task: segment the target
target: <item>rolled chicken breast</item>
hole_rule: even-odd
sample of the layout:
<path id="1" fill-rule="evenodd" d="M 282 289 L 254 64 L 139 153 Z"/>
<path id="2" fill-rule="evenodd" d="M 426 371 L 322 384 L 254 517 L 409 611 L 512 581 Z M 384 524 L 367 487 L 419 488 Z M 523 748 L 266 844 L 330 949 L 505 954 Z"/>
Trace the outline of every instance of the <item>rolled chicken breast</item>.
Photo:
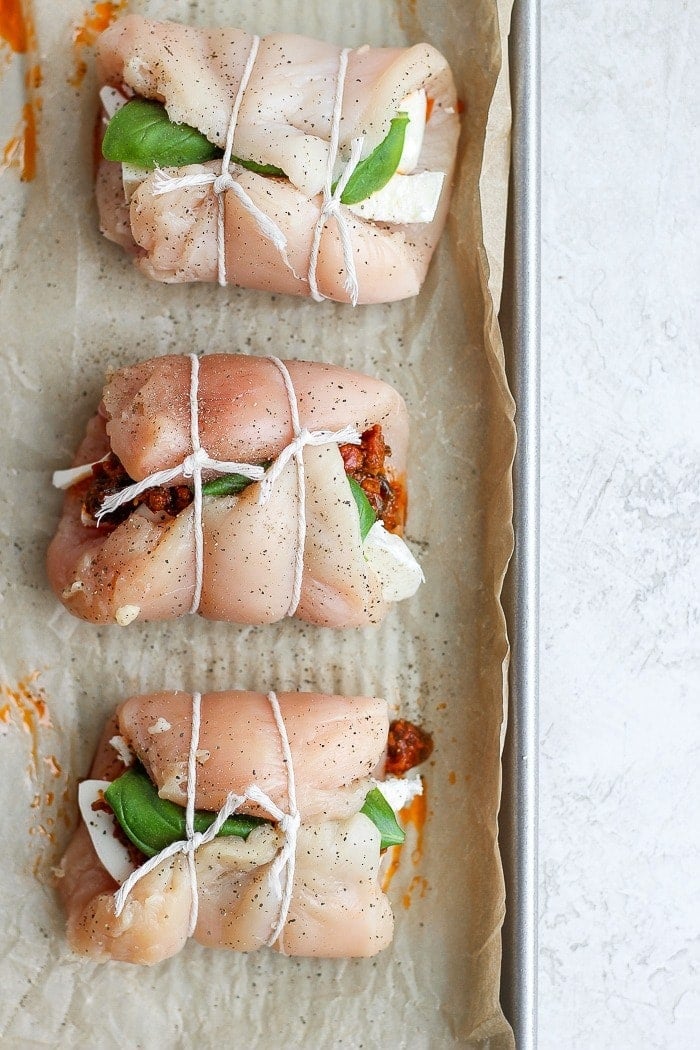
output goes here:
<path id="1" fill-rule="evenodd" d="M 240 29 L 206 29 L 128 15 L 105 30 L 98 43 L 98 79 L 101 84 L 103 152 L 96 185 L 102 232 L 134 255 L 136 265 L 148 276 L 164 282 L 214 281 L 277 292 L 363 303 L 389 302 L 418 294 L 446 219 L 459 129 L 458 106 L 452 74 L 444 57 L 426 42 L 407 48 L 360 48 L 351 50 L 283 32 L 260 38 Z"/>
<path id="2" fill-rule="evenodd" d="M 114 372 L 108 379 L 100 406 L 77 453 L 74 469 L 56 474 L 56 483 L 67 489 L 62 518 L 48 552 L 48 576 L 55 591 L 69 611 L 90 622 L 127 624 L 136 620 L 166 620 L 194 610 L 211 619 L 262 625 L 292 614 L 315 624 L 339 627 L 379 622 L 389 602 L 413 594 L 423 576 L 401 536 L 406 505 L 407 412 L 401 396 L 386 383 L 331 365 L 227 355 L 160 357 Z"/>
<path id="3" fill-rule="evenodd" d="M 389 728 L 386 703 L 380 699 L 297 693 L 262 694 L 233 691 L 205 695 L 167 692 L 129 698 L 106 725 L 88 780 L 79 785 L 81 822 L 61 862 L 57 886 L 68 916 L 68 939 L 75 951 L 97 959 L 152 964 L 177 953 L 191 936 L 204 945 L 248 951 L 268 945 L 284 954 L 331 957 L 370 956 L 384 948 L 392 938 L 393 917 L 378 880 L 381 849 L 403 839 L 392 808 L 380 790 L 394 755 L 406 756 L 406 744 L 399 746 Z M 194 816 L 191 833 L 187 831 L 186 814 L 190 793 Z M 422 761 L 428 752 L 413 749 L 411 764 Z M 420 777 L 392 784 L 420 785 Z M 219 809 L 220 828 L 211 827 Z"/>

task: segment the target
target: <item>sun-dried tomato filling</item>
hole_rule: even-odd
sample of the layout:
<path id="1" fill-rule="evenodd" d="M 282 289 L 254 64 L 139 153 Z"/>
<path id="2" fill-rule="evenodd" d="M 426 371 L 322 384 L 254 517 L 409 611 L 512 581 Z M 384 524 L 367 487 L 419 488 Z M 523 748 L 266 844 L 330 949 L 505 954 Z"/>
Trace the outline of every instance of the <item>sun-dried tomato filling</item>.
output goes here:
<path id="1" fill-rule="evenodd" d="M 386 465 L 386 460 L 392 453 L 384 439 L 381 427 L 378 423 L 363 433 L 360 445 L 343 444 L 339 446 L 346 473 L 358 482 L 365 493 L 377 517 L 389 532 L 401 532 L 406 515 L 406 490 L 401 481 L 393 477 Z M 138 506 L 145 506 L 154 513 L 175 517 L 193 501 L 193 490 L 186 484 L 152 487 L 101 518 L 102 527 L 113 528 L 127 519 Z M 95 522 L 105 500 L 129 486 L 133 481 L 116 455 L 111 452 L 107 459 L 92 466 L 92 478 L 82 484 L 85 488 L 83 499 L 83 516 Z"/>
<path id="2" fill-rule="evenodd" d="M 433 740 L 425 730 L 405 719 L 399 719 L 390 723 L 387 748 L 387 754 L 385 772 L 391 775 L 400 776 L 429 758 L 433 750 Z"/>
<path id="3" fill-rule="evenodd" d="M 194 500 L 192 491 L 186 483 L 172 486 L 159 486 L 150 489 L 119 507 L 114 512 L 102 518 L 102 523 L 113 527 L 124 521 L 140 505 L 146 506 L 154 513 L 163 513 L 174 517 Z M 111 453 L 105 461 L 95 464 L 92 469 L 92 478 L 89 482 L 83 500 L 83 512 L 89 518 L 95 520 L 105 500 L 110 496 L 133 484 L 133 480 L 128 474 L 116 455 Z"/>
<path id="4" fill-rule="evenodd" d="M 405 486 L 396 478 L 392 477 L 386 465 L 386 460 L 391 454 L 391 450 L 384 440 L 381 425 L 376 424 L 363 433 L 360 445 L 344 444 L 339 446 L 346 473 L 360 485 L 368 499 L 377 517 L 389 532 L 400 532 L 404 526 L 406 514 L 406 495 Z"/>

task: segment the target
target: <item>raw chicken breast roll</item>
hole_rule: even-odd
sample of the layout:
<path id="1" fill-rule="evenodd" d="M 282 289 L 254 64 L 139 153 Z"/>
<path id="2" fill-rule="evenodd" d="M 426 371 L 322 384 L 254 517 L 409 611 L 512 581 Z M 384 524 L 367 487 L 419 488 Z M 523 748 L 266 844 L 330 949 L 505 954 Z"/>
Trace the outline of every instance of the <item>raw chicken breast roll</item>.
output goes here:
<path id="1" fill-rule="evenodd" d="M 385 947 L 392 938 L 394 918 L 378 879 L 381 851 L 404 840 L 394 812 L 422 790 L 420 777 L 383 779 L 397 759 L 402 771 L 428 757 L 430 746 L 413 747 L 407 764 L 407 742 L 422 731 L 391 733 L 384 700 L 299 693 L 264 694 L 237 692 L 201 694 L 166 692 L 127 699 L 105 728 L 89 778 L 79 786 L 80 824 L 59 868 L 58 888 L 68 915 L 68 939 L 74 950 L 97 959 L 152 964 L 177 953 L 191 935 L 203 945 L 249 951 L 267 945 L 284 954 L 331 957 L 371 956 Z"/>
<path id="2" fill-rule="evenodd" d="M 379 622 L 390 602 L 413 594 L 422 580 L 421 570 L 401 537 L 406 507 L 407 412 L 401 396 L 386 383 L 332 365 L 228 355 L 159 357 L 115 372 L 108 378 L 99 411 L 90 423 L 72 469 L 55 474 L 54 482 L 67 490 L 61 521 L 48 553 L 48 576 L 56 593 L 71 612 L 89 622 L 127 624 L 137 620 L 163 620 L 196 611 L 211 619 L 250 624 L 272 623 L 290 614 L 319 625 L 345 627 Z"/>
<path id="3" fill-rule="evenodd" d="M 96 192 L 103 234 L 134 254 L 136 265 L 148 276 L 164 282 L 208 281 L 355 303 L 391 302 L 418 294 L 446 218 L 459 131 L 458 105 L 453 79 L 445 58 L 427 43 L 407 48 L 345 48 L 283 32 L 260 38 L 237 28 L 204 29 L 130 15 L 111 25 L 98 43 L 102 154 L 97 175 Z"/>

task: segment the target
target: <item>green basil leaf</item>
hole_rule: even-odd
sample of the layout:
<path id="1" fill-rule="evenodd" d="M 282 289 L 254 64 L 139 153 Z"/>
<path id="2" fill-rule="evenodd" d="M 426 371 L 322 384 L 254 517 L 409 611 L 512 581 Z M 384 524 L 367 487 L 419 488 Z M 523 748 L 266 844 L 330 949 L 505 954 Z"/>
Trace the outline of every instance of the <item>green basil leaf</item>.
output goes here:
<path id="1" fill-rule="evenodd" d="M 186 124 L 177 124 L 171 121 L 164 106 L 159 102 L 137 98 L 128 102 L 114 114 L 107 127 L 102 145 L 102 152 L 106 159 L 130 164 L 150 170 L 157 166 L 174 167 L 206 162 L 223 156 L 223 151 L 209 140 L 198 130 Z M 257 173 L 272 176 L 283 176 L 284 172 L 278 167 L 232 157 L 232 162 Z"/>
<path id="2" fill-rule="evenodd" d="M 231 495 L 238 495 L 248 487 L 252 483 L 251 479 L 239 474 L 221 475 L 203 484 L 202 489 L 203 495 L 220 497 Z M 267 471 L 272 461 L 264 461 L 261 465 Z"/>
<path id="3" fill-rule="evenodd" d="M 363 544 L 370 530 L 377 520 L 375 512 L 372 507 L 367 496 L 361 486 L 355 479 L 348 475 L 348 481 L 350 485 L 351 491 L 356 503 L 359 515 L 361 537 Z"/>
<path id="4" fill-rule="evenodd" d="M 341 196 L 341 202 L 347 205 L 360 203 L 385 186 L 396 172 L 403 151 L 405 136 L 409 118 L 406 113 L 400 112 L 391 121 L 390 129 L 385 139 L 363 160 L 355 168 Z"/>
<path id="5" fill-rule="evenodd" d="M 152 857 L 172 843 L 186 838 L 186 823 L 185 808 L 159 796 L 155 787 L 143 769 L 136 767 L 126 771 L 105 790 L 104 797 L 126 835 L 145 856 Z M 405 834 L 398 824 L 393 810 L 379 789 L 375 788 L 368 792 L 361 811 L 381 832 L 381 850 L 404 842 Z M 268 822 L 260 818 L 243 815 L 234 815 L 226 820 L 219 831 L 218 836 L 235 836 L 246 839 L 254 828 Z M 194 821 L 195 830 L 201 833 L 207 830 L 215 819 L 216 813 L 196 810 Z"/>
<path id="6" fill-rule="evenodd" d="M 164 106 L 158 102 L 141 99 L 132 99 L 116 112 L 109 122 L 103 139 L 102 150 L 104 157 L 109 160 L 124 162 L 141 168 L 152 169 L 158 166 L 180 166 L 204 162 L 221 155 L 221 151 L 199 131 L 185 124 L 176 124 L 170 121 Z"/>
<path id="7" fill-rule="evenodd" d="M 251 479 L 239 474 L 229 474 L 220 476 L 210 480 L 202 485 L 202 494 L 208 496 L 219 496 L 238 495 L 248 487 L 252 483 Z"/>
<path id="8" fill-rule="evenodd" d="M 366 797 L 364 805 L 360 811 L 371 820 L 381 833 L 381 843 L 380 847 L 382 850 L 394 845 L 400 845 L 404 842 L 405 834 L 397 822 L 394 811 L 379 788 L 373 788 Z"/>
<path id="9" fill-rule="evenodd" d="M 148 857 L 154 856 L 173 842 L 181 841 L 186 838 L 186 823 L 185 808 L 159 796 L 155 787 L 143 769 L 137 767 L 128 770 L 105 790 L 104 795 L 123 831 L 139 850 Z M 246 839 L 253 829 L 263 823 L 269 823 L 260 818 L 242 815 L 235 815 L 226 819 L 217 836 L 235 836 Z M 215 819 L 216 813 L 196 810 L 194 820 L 195 831 L 205 832 Z"/>
<path id="10" fill-rule="evenodd" d="M 259 163 L 251 160 L 246 160 L 238 157 L 232 156 L 231 163 L 236 164 L 252 172 L 268 176 L 285 177 L 284 171 L 275 165 Z"/>

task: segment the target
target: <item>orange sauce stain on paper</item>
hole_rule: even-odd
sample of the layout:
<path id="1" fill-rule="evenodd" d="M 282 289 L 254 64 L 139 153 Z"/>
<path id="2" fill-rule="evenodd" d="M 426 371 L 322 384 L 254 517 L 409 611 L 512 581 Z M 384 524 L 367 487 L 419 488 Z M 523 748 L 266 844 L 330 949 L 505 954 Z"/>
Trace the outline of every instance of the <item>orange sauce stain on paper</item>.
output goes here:
<path id="1" fill-rule="evenodd" d="M 86 11 L 81 22 L 74 25 L 73 34 L 73 44 L 75 55 L 75 70 L 68 82 L 75 87 L 79 87 L 83 81 L 88 67 L 83 57 L 84 49 L 93 46 L 98 36 L 113 23 L 118 16 L 128 8 L 128 0 L 116 0 L 112 2 L 105 0 L 102 2 L 95 2 L 91 8 Z"/>
<path id="2" fill-rule="evenodd" d="M 24 5 L 23 0 L 0 0 L 0 38 L 16 53 L 25 53 L 28 48 L 28 26 L 24 11 Z"/>
<path id="3" fill-rule="evenodd" d="M 34 791 L 29 807 L 32 814 L 31 822 L 27 829 L 29 836 L 42 842 L 41 851 L 34 861 L 32 870 L 37 877 L 41 876 L 46 864 L 48 847 L 55 847 L 57 843 L 55 828 L 59 819 L 68 825 L 66 804 L 69 800 L 70 790 L 59 782 L 65 777 L 56 755 L 44 753 L 47 735 L 54 732 L 45 691 L 39 683 L 40 671 L 33 671 L 13 685 L 0 683 L 0 724 L 0 735 L 7 735 L 13 728 L 29 738 L 29 756 L 27 774 Z"/>
<path id="4" fill-rule="evenodd" d="M 62 769 L 54 755 L 44 756 L 43 762 L 48 768 L 51 774 L 55 778 L 61 777 Z"/>
<path id="5" fill-rule="evenodd" d="M 36 780 L 39 764 L 39 737 L 41 727 L 52 728 L 45 692 L 37 683 L 41 673 L 35 671 L 21 679 L 14 687 L 4 684 L 0 684 L 0 696 L 8 702 L 3 707 L 2 725 L 18 725 L 31 739 L 29 776 Z"/>
<path id="6" fill-rule="evenodd" d="M 25 74 L 25 86 L 28 91 L 37 90 L 41 85 L 43 81 L 43 75 L 41 67 L 38 63 L 29 66 Z"/>
<path id="7" fill-rule="evenodd" d="M 404 828 L 411 824 L 416 828 L 416 844 L 411 855 L 413 864 L 417 865 L 423 855 L 423 835 L 427 812 L 427 801 L 424 784 L 424 793 L 414 798 L 408 806 L 401 811 Z"/>
<path id="8" fill-rule="evenodd" d="M 411 823 L 416 831 L 416 843 L 411 855 L 413 865 L 418 865 L 423 853 L 423 833 L 427 812 L 427 802 L 424 783 L 424 794 L 414 798 L 409 805 L 400 811 L 400 822 L 405 830 Z M 381 885 L 382 892 L 386 893 L 400 865 L 403 846 L 392 846 L 388 852 L 388 863 L 384 872 Z M 406 897 L 411 895 L 413 884 L 417 878 L 421 878 L 424 886 L 421 896 L 423 896 L 428 887 L 427 880 L 415 875 L 403 900 L 405 906 Z"/>
<path id="9" fill-rule="evenodd" d="M 390 846 L 388 853 L 388 863 L 383 875 L 381 883 L 381 888 L 382 892 L 386 893 L 399 867 L 401 855 L 401 846 Z"/>
<path id="10" fill-rule="evenodd" d="M 405 30 L 409 30 L 415 21 L 417 0 L 403 0 L 399 4 L 397 14 L 400 27 Z"/>
<path id="11" fill-rule="evenodd" d="M 0 172 L 14 167 L 19 171 L 21 181 L 32 181 L 36 174 L 37 138 L 37 115 L 41 108 L 41 101 L 36 92 L 42 82 L 42 73 L 39 63 L 33 60 L 24 75 L 25 98 L 20 119 L 13 135 L 3 147 L 0 162 Z M 0 0 L 0 40 L 16 54 L 28 54 L 32 60 L 36 58 L 37 44 L 33 21 L 28 0 Z"/>
<path id="12" fill-rule="evenodd" d="M 408 888 L 402 899 L 402 903 L 405 909 L 409 909 L 411 905 L 414 894 L 418 893 L 419 899 L 424 899 L 429 887 L 428 880 L 423 876 L 415 874 L 412 878 Z"/>
<path id="13" fill-rule="evenodd" d="M 22 120 L 15 133 L 4 146 L 0 163 L 0 172 L 10 168 L 19 169 L 21 181 L 27 182 L 34 180 L 36 172 L 37 136 L 35 107 L 38 108 L 36 99 L 35 105 L 30 102 L 24 104 L 22 112 Z"/>

